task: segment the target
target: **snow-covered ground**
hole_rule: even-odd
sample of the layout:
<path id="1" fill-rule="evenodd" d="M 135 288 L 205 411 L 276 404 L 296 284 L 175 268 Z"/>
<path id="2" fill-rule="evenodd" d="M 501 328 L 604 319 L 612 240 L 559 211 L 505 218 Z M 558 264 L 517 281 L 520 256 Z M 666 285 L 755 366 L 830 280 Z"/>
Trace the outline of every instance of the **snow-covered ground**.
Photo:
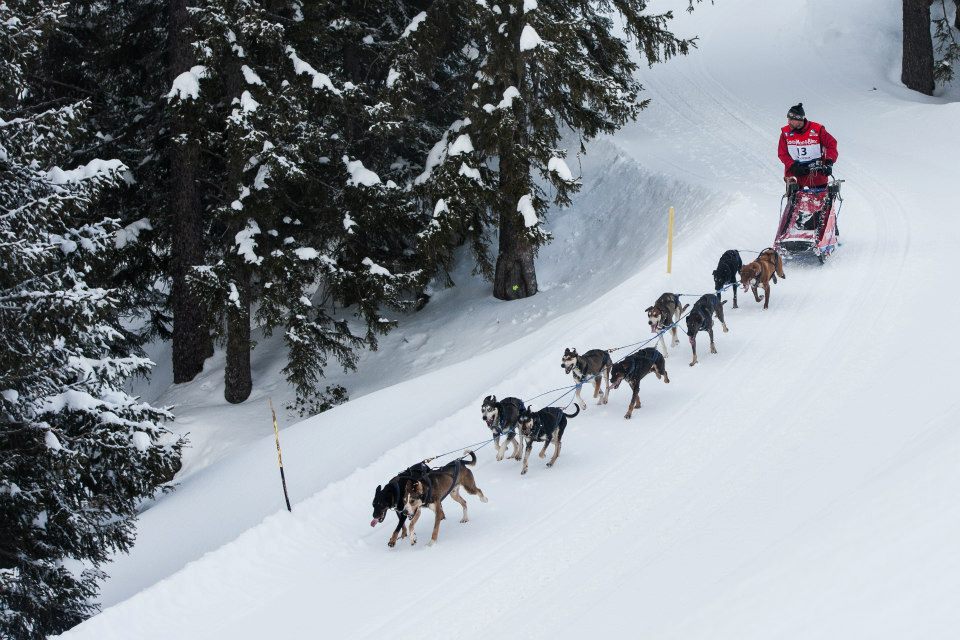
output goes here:
<path id="1" fill-rule="evenodd" d="M 899 86 L 899 2 L 858 0 L 721 0 L 677 19 L 681 31 L 701 35 L 699 52 L 641 73 L 653 103 L 636 124 L 591 146 L 582 161 L 584 188 L 571 209 L 553 214 L 549 225 L 558 238 L 537 261 L 543 291 L 532 299 L 502 304 L 466 272 L 363 359 L 358 374 L 331 377 L 349 386 L 351 402 L 283 429 L 284 458 L 294 511 L 284 511 L 266 397 L 281 405 L 290 398 L 279 375 L 280 345 L 267 339 L 257 351 L 255 396 L 237 408 L 222 403 L 222 362 L 214 358 L 196 382 L 172 387 L 162 371 L 142 390 L 148 399 L 177 404 L 178 427 L 193 437 L 178 491 L 159 500 L 142 515 L 137 547 L 108 567 L 104 612 L 64 635 L 68 638 L 438 637 L 571 638 L 585 633 L 664 638 L 949 638 L 960 628 L 960 465 L 960 404 L 951 372 L 960 350 L 950 333 L 960 312 L 950 265 L 958 241 L 954 165 L 960 91 L 928 99 Z M 646 338 L 645 308 L 663 291 L 707 292 L 716 260 L 725 249 L 760 250 L 771 243 L 782 188 L 775 146 L 787 107 L 799 101 L 838 138 L 845 200 L 840 223 L 844 245 L 824 268 L 787 265 L 787 279 L 774 286 L 768 312 L 744 295 L 739 310 L 726 309 L 730 334 L 718 333 L 716 356 L 700 341 L 700 364 L 690 369 L 686 343 L 669 356 L 670 386 L 647 378 L 641 385 L 642 408 L 623 420 L 629 393 L 624 387 L 571 421 L 556 468 L 534 459 L 525 478 L 514 461 L 494 462 L 491 446 L 480 450 L 475 478 L 491 502 L 469 498 L 471 522 L 459 525 L 459 508 L 450 500 L 437 547 L 425 549 L 433 514 L 419 523 L 420 545 L 385 547 L 395 516 L 370 529 L 372 491 L 409 463 L 486 438 L 478 404 L 489 393 L 527 398 L 567 383 L 558 365 L 564 347 L 611 348 Z M 665 210 L 673 205 L 680 221 L 671 276 L 664 274 Z"/>

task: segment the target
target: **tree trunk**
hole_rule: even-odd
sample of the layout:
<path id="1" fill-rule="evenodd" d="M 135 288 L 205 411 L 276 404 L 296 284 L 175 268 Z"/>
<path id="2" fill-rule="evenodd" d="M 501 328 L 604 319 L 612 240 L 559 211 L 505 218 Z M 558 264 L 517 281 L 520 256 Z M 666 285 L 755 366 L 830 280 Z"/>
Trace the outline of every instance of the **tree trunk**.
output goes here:
<path id="1" fill-rule="evenodd" d="M 499 172 L 500 176 L 499 247 L 494 280 L 494 297 L 503 300 L 511 300 L 529 297 L 537 293 L 538 289 L 534 261 L 536 250 L 527 235 L 522 215 L 517 210 L 517 204 L 522 196 L 526 194 L 527 182 L 521 177 L 529 175 L 529 162 L 517 154 L 512 141 L 501 143 Z"/>
<path id="2" fill-rule="evenodd" d="M 227 245 L 224 249 L 227 256 L 232 255 L 230 262 L 239 300 L 231 301 L 227 306 L 226 319 L 227 340 L 226 365 L 224 376 L 224 396 L 227 401 L 234 404 L 244 402 L 249 396 L 252 389 L 251 364 L 251 320 L 250 315 L 252 291 L 251 284 L 252 271 L 243 258 L 236 255 L 236 248 L 233 244 L 244 223 L 242 217 L 235 222 L 234 228 L 227 234 Z M 225 68 L 226 81 L 225 88 L 227 96 L 239 96 L 243 88 L 241 65 L 235 60 Z M 242 184 L 242 168 L 247 159 L 235 157 L 235 153 L 228 153 L 228 185 L 233 188 Z"/>
<path id="3" fill-rule="evenodd" d="M 930 11 L 931 0 L 903 0 L 903 27 L 902 82 L 909 88 L 931 96 L 934 89 L 934 61 Z"/>
<path id="4" fill-rule="evenodd" d="M 172 349 L 174 383 L 190 382 L 202 369 L 204 359 L 211 350 L 212 344 L 201 299 L 191 291 L 186 280 L 192 268 L 203 263 L 202 206 L 197 186 L 200 158 L 197 143 L 192 140 L 184 144 L 173 143 L 170 151 L 171 269 L 172 282 L 171 297 L 173 316 Z M 192 66 L 193 56 L 185 33 L 189 19 L 186 0 L 172 0 L 169 6 L 169 80 L 171 84 L 178 75 Z M 173 125 L 174 138 L 187 130 L 186 122 L 175 115 Z"/>
<path id="5" fill-rule="evenodd" d="M 956 29 L 960 30 L 960 0 L 954 0 L 955 7 L 955 11 L 954 26 Z"/>
<path id="6" fill-rule="evenodd" d="M 237 277 L 235 281 L 239 298 L 235 303 L 227 304 L 227 340 L 226 363 L 224 378 L 224 398 L 231 403 L 241 403 L 249 397 L 252 389 L 252 381 L 250 360 L 251 344 L 250 313 L 250 278 L 249 271 L 243 264 L 236 268 Z"/>
<path id="7" fill-rule="evenodd" d="M 494 297 L 503 300 L 513 300 L 534 296 L 538 290 L 534 260 L 538 249 L 527 234 L 523 216 L 517 210 L 518 201 L 529 193 L 530 161 L 523 155 L 529 133 L 526 105 L 518 101 L 512 105 L 516 122 L 512 135 L 501 137 L 498 142 L 499 166 L 499 245 L 494 277 Z M 504 75 L 500 79 L 504 90 L 507 86 L 524 87 L 525 73 L 524 59 L 514 48 L 525 21 L 516 16 L 509 21 L 510 51 L 506 55 L 510 64 L 503 69 Z"/>

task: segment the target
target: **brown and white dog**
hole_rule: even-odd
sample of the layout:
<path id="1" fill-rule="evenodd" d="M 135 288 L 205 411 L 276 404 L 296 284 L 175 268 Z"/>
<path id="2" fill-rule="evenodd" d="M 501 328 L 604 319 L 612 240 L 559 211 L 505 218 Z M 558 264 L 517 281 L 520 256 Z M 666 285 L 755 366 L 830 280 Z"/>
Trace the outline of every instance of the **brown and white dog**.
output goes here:
<path id="1" fill-rule="evenodd" d="M 421 479 L 407 483 L 404 501 L 404 512 L 411 517 L 408 529 L 411 545 L 416 544 L 417 540 L 414 529 L 424 506 L 435 511 L 435 520 L 431 540 L 426 546 L 431 546 L 437 541 L 441 519 L 446 519 L 441 502 L 449 495 L 464 508 L 461 523 L 468 522 L 467 502 L 458 494 L 461 487 L 472 495 L 478 495 L 482 503 L 489 502 L 476 484 L 474 476 L 469 467 L 476 465 L 477 457 L 473 451 L 468 451 L 466 455 L 471 456 L 469 462 L 462 458 L 452 461 L 441 468 L 430 472 Z"/>
<path id="2" fill-rule="evenodd" d="M 645 310 L 648 317 L 648 324 L 652 333 L 660 333 L 666 327 L 679 321 L 683 313 L 690 305 L 680 305 L 680 299 L 678 294 L 666 292 L 661 295 L 653 305 Z M 679 344 L 677 326 L 671 327 L 672 339 L 671 346 L 676 348 Z M 663 357 L 668 357 L 666 344 L 662 334 L 658 341 Z"/>
<path id="3" fill-rule="evenodd" d="M 601 397 L 596 404 L 607 404 L 610 388 L 609 376 L 612 360 L 608 351 L 601 349 L 595 349 L 588 351 L 582 355 L 578 355 L 576 348 L 566 348 L 562 357 L 561 366 L 567 374 L 572 373 L 577 384 L 576 397 L 581 408 L 585 410 L 587 406 L 581 395 L 580 382 L 585 378 L 593 375 L 594 393 L 593 398 Z M 605 384 L 605 393 L 600 397 L 601 382 L 600 377 L 602 372 Z"/>
<path id="4" fill-rule="evenodd" d="M 751 289 L 757 302 L 764 301 L 763 310 L 768 308 L 770 293 L 770 280 L 777 284 L 777 276 L 785 279 L 783 268 L 782 258 L 773 248 L 767 248 L 760 253 L 756 260 L 742 267 L 740 271 L 740 278 L 744 293 L 749 289 Z M 762 299 L 758 293 L 758 286 L 762 286 L 764 290 L 764 295 Z"/>
<path id="5" fill-rule="evenodd" d="M 612 369 L 611 380 L 612 387 L 616 390 L 625 378 L 628 382 L 633 392 L 624 419 L 631 419 L 634 408 L 640 408 L 641 404 L 638 394 L 639 383 L 648 373 L 652 372 L 666 383 L 670 382 L 665 366 L 664 356 L 655 348 L 643 348 L 635 353 L 631 354 L 614 364 Z"/>
<path id="6" fill-rule="evenodd" d="M 543 447 L 539 454 L 539 458 L 544 458 L 549 444 L 553 443 L 555 448 L 552 458 L 545 466 L 552 467 L 556 462 L 560 453 L 562 437 L 566 427 L 568 418 L 576 417 L 580 411 L 580 407 L 575 404 L 575 413 L 566 415 L 559 407 L 547 407 L 535 412 L 528 406 L 522 414 L 519 421 L 520 431 L 526 442 L 521 475 L 527 474 L 528 466 L 528 460 L 534 442 L 544 442 Z"/>
<path id="7" fill-rule="evenodd" d="M 717 294 L 704 294 L 695 304 L 686 318 L 688 339 L 692 348 L 693 356 L 689 366 L 694 366 L 698 361 L 696 350 L 696 334 L 701 331 L 706 331 L 710 339 L 710 353 L 717 353 L 714 342 L 713 327 L 713 319 L 714 313 L 721 322 L 724 333 L 729 331 L 725 324 L 723 312 L 723 305 L 727 301 L 722 301 Z"/>

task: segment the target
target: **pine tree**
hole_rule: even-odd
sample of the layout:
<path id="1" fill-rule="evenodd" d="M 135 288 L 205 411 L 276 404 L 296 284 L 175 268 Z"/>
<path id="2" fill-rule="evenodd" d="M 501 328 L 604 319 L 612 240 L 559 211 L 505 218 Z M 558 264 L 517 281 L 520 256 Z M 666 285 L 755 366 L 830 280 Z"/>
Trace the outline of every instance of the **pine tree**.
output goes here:
<path id="1" fill-rule="evenodd" d="M 193 117 L 207 124 L 206 149 L 223 159 L 218 167 L 224 194 L 211 208 L 213 226 L 223 237 L 218 248 L 208 253 L 208 265 L 194 271 L 194 282 L 213 303 L 214 314 L 225 319 L 227 354 L 225 395 L 230 402 L 241 402 L 250 394 L 250 325 L 252 313 L 267 334 L 282 326 L 290 357 L 284 371 L 297 393 L 296 405 L 303 411 L 317 411 L 345 398 L 342 388 L 319 389 L 329 355 L 346 368 L 355 366 L 358 346 L 376 347 L 377 337 L 395 324 L 382 317 L 381 307 L 407 308 L 423 276 L 408 254 L 414 227 L 408 199 L 394 181 L 385 181 L 364 165 L 364 155 L 378 145 L 354 134 L 370 100 L 364 88 L 345 80 L 340 68 L 324 74 L 309 61 L 329 59 L 336 40 L 309 28 L 328 7 L 301 7 L 250 0 L 220 0 L 194 10 L 195 30 L 190 34 L 196 60 L 169 95 L 174 108 L 192 109 Z M 365 335 L 357 335 L 337 307 L 346 307 L 364 323 Z"/>
<path id="2" fill-rule="evenodd" d="M 181 69 L 183 57 L 193 52 L 185 30 L 191 19 L 184 0 L 105 0 L 95 3 L 70 3 L 59 37 L 49 45 L 42 60 L 45 83 L 40 87 L 43 99 L 54 101 L 90 100 L 90 128 L 100 133 L 80 152 L 118 158 L 128 166 L 136 187 L 112 192 L 97 207 L 119 219 L 128 241 L 118 253 L 113 281 L 131 312 L 143 320 L 138 331 L 142 339 L 172 340 L 173 382 L 188 382 L 198 373 L 213 350 L 209 319 L 203 314 L 204 306 L 185 281 L 193 266 L 204 264 L 209 234 L 209 221 L 205 213 L 210 191 L 221 187 L 210 176 L 211 157 L 201 150 L 206 125 L 171 107 L 165 96 Z"/>
<path id="3" fill-rule="evenodd" d="M 459 103 L 459 116 L 450 124 L 428 158 L 423 175 L 417 181 L 428 207 L 432 206 L 435 224 L 424 235 L 426 253 L 442 251 L 451 235 L 467 232 L 474 245 L 480 272 L 488 273 L 491 226 L 499 230 L 497 259 L 493 275 L 495 297 L 507 300 L 530 296 L 538 291 L 534 261 L 537 249 L 551 239 L 543 224 L 550 204 L 566 205 L 580 186 L 566 162 L 567 150 L 558 146 L 566 129 L 578 132 L 582 143 L 601 133 L 611 133 L 638 114 L 647 104 L 637 99 L 642 88 L 633 77 L 636 66 L 629 57 L 629 45 L 616 32 L 612 12 L 618 11 L 624 30 L 649 65 L 688 52 L 695 41 L 675 37 L 668 29 L 672 13 L 648 14 L 645 1 L 615 2 L 567 1 L 538 4 L 535 0 L 513 0 L 509 2 L 462 2 L 455 7 L 434 4 L 410 23 L 404 49 L 395 58 L 392 104 L 413 104 L 417 99 L 409 97 L 434 80 L 419 51 L 450 41 L 444 33 L 458 33 L 463 40 L 448 50 L 449 68 L 456 68 L 469 80 L 454 97 Z"/>
<path id="4" fill-rule="evenodd" d="M 934 17 L 934 37 L 937 53 L 939 57 L 936 61 L 934 67 L 934 78 L 937 83 L 946 84 L 955 78 L 954 65 L 960 62 L 960 35 L 954 32 L 960 29 L 960 8 L 956 13 L 953 26 L 951 25 L 945 0 L 938 0 L 939 10 L 938 15 Z M 960 0 L 955 0 L 955 8 L 957 4 Z"/>
<path id="5" fill-rule="evenodd" d="M 76 149 L 87 145 L 85 126 L 89 103 L 38 104 L 32 74 L 47 37 L 64 17 L 68 5 L 47 0 L 33 0 L 12 6 L 0 1 L 0 190 L 0 333 L 5 337 L 0 343 L 0 636 L 15 638 L 42 638 L 73 626 L 97 609 L 93 602 L 102 567 L 111 553 L 131 548 L 138 501 L 153 495 L 177 471 L 182 444 L 160 424 L 171 415 L 137 400 L 123 390 L 131 376 L 143 374 L 152 366 L 119 323 L 117 291 L 97 285 L 98 274 L 108 272 L 121 237 L 117 222 L 93 212 L 103 191 L 122 187 L 128 174 L 125 166 L 117 160 L 91 160 L 69 171 L 58 167 L 73 161 Z M 64 565 L 65 560 L 81 561 L 86 568 L 78 574 Z"/>

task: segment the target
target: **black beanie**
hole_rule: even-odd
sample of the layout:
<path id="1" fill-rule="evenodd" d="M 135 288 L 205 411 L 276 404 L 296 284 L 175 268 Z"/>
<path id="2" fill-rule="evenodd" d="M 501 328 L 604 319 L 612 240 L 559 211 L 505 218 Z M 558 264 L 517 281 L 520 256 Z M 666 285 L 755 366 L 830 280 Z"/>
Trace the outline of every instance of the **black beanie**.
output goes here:
<path id="1" fill-rule="evenodd" d="M 802 103 L 798 103 L 798 104 L 791 107 L 788 112 L 788 118 L 805 119 L 805 112 Z"/>

